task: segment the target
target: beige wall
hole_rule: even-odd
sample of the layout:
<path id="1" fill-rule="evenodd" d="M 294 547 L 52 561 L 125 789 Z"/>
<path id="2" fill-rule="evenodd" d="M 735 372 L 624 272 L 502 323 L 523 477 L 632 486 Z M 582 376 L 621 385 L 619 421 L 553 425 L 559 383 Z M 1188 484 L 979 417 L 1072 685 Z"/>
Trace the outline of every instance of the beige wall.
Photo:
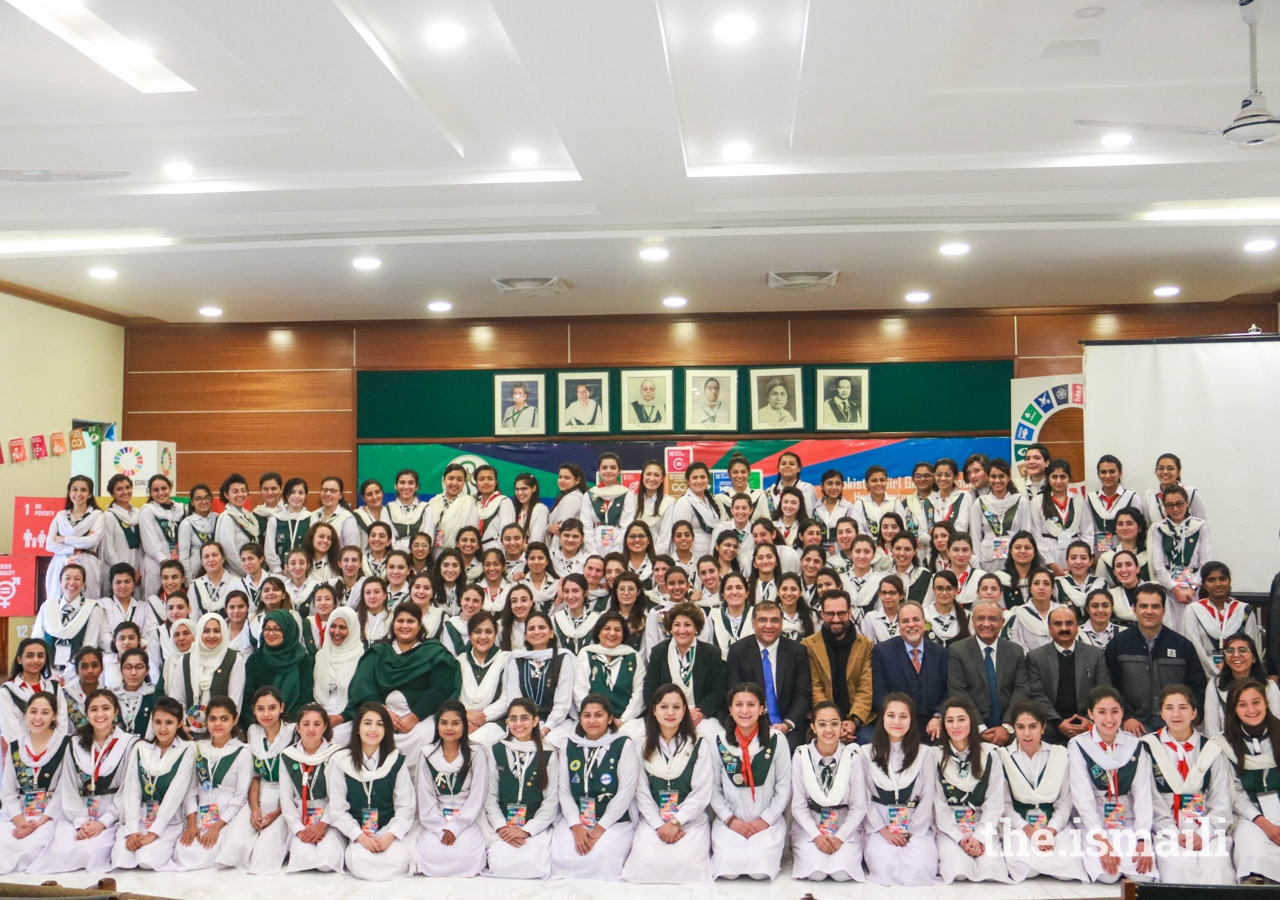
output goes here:
<path id="1" fill-rule="evenodd" d="M 109 422 L 121 422 L 123 403 L 124 328 L 0 293 L 0 440 L 5 462 L 0 468 L 0 553 L 10 551 L 13 502 L 15 496 L 57 496 L 63 494 L 70 474 L 70 454 L 15 465 L 10 462 L 8 440 L 21 437 L 28 442 L 33 435 L 61 431 L 69 435 L 72 418 Z"/>

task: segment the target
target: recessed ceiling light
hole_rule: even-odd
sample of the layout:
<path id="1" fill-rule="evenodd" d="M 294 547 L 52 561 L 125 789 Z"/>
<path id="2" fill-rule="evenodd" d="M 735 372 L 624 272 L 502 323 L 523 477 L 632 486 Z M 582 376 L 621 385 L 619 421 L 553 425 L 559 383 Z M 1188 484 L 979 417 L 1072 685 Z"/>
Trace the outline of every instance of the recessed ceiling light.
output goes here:
<path id="1" fill-rule="evenodd" d="M 640 258 L 647 261 L 660 261 L 669 258 L 669 251 L 663 247 L 648 247 L 640 250 L 639 254 Z"/>
<path id="2" fill-rule="evenodd" d="M 379 259 L 371 257 L 361 257 L 353 260 L 352 265 L 356 268 L 362 270 L 373 270 L 377 269 L 382 265 Z"/>
<path id="3" fill-rule="evenodd" d="M 748 16 L 740 14 L 731 14 L 723 17 L 715 23 L 714 32 L 717 38 L 726 43 L 740 43 L 747 40 L 753 36 L 757 29 L 756 22 Z"/>
<path id="4" fill-rule="evenodd" d="M 190 177 L 193 173 L 193 166 L 189 163 L 181 161 L 176 161 L 168 163 L 164 167 L 164 172 L 171 177 L 180 178 Z"/>
<path id="5" fill-rule="evenodd" d="M 452 307 L 452 303 L 445 301 L 434 301 L 429 303 L 427 307 L 429 311 L 438 313 L 451 311 Z"/>
<path id="6" fill-rule="evenodd" d="M 686 306 L 688 302 L 686 298 L 679 296 L 668 296 L 662 301 L 664 306 L 671 308 L 677 308 Z"/>
<path id="7" fill-rule="evenodd" d="M 1126 133 L 1112 133 L 1103 136 L 1100 141 L 1105 147 L 1112 148 L 1121 148 L 1129 145 L 1133 139 L 1133 135 Z"/>
<path id="8" fill-rule="evenodd" d="M 442 50 L 454 49 L 464 43 L 466 38 L 466 31 L 456 23 L 447 21 L 434 23 L 426 28 L 424 37 L 428 45 L 435 49 Z"/>
<path id="9" fill-rule="evenodd" d="M 1260 239 L 1247 242 L 1244 246 L 1244 249 L 1249 252 L 1257 253 L 1270 251 L 1276 248 L 1277 244 L 1276 240 L 1266 239 Z"/>
<path id="10" fill-rule="evenodd" d="M 739 161 L 747 159 L 751 154 L 752 150 L 751 145 L 743 141 L 734 140 L 725 144 L 722 149 L 722 155 L 726 160 L 733 161 Z"/>
<path id="11" fill-rule="evenodd" d="M 918 291 L 906 293 L 905 298 L 907 302 L 918 303 L 927 302 L 931 296 L 928 292 Z"/>
<path id="12" fill-rule="evenodd" d="M 1106 12 L 1105 8 L 1097 6 L 1091 6 L 1082 8 L 1076 10 L 1073 15 L 1078 18 L 1085 19 L 1094 18 L 1102 15 Z"/>
<path id="13" fill-rule="evenodd" d="M 970 245 L 960 242 L 950 243 L 942 245 L 939 249 L 942 254 L 950 256 L 959 256 L 967 254 L 971 250 Z"/>
<path id="14" fill-rule="evenodd" d="M 523 166 L 529 166 L 537 163 L 540 157 L 538 151 L 531 148 L 519 148 L 510 153 L 510 158 L 513 163 Z"/>
<path id="15" fill-rule="evenodd" d="M 198 311 L 200 315 L 211 318 L 220 317 L 223 313 L 223 309 L 216 307 L 208 306 L 206 307 L 201 307 Z"/>
<path id="16" fill-rule="evenodd" d="M 1170 297 L 1178 295 L 1180 292 L 1180 287 L 1170 285 L 1156 288 L 1153 292 L 1155 296 L 1162 297 Z"/>
<path id="17" fill-rule="evenodd" d="M 117 277 L 117 273 L 114 269 L 103 267 L 96 267 L 90 269 L 88 273 L 92 278 L 103 280 L 109 280 Z"/>

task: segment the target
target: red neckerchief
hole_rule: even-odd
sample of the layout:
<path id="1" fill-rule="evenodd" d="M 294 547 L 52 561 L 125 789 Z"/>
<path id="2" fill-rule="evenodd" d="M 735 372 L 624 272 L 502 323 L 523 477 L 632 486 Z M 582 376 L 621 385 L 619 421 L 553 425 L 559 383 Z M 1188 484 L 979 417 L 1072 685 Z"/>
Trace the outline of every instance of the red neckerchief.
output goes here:
<path id="1" fill-rule="evenodd" d="M 1215 618 L 1219 625 L 1220 629 L 1224 626 L 1232 614 L 1237 603 L 1233 598 L 1228 598 L 1228 602 L 1224 606 L 1220 613 L 1216 607 L 1210 599 L 1206 598 L 1202 598 L 1199 602 L 1201 606 L 1211 613 Z"/>
<path id="2" fill-rule="evenodd" d="M 326 634 L 326 623 L 322 622 L 321 618 L 321 614 L 317 613 L 315 616 L 316 625 L 319 637 L 319 647 L 323 647 Z"/>
<path id="3" fill-rule="evenodd" d="M 965 572 L 956 576 L 959 583 L 959 589 L 963 589 L 972 571 L 972 567 L 967 567 Z"/>
<path id="4" fill-rule="evenodd" d="M 1117 492 L 1109 498 L 1101 490 L 1097 495 L 1102 503 L 1106 506 L 1107 511 L 1110 512 L 1115 504 L 1122 495 L 1121 491 L 1117 488 Z"/>
<path id="5" fill-rule="evenodd" d="M 1189 764 L 1185 756 L 1196 748 L 1191 741 L 1179 742 L 1165 729 L 1165 733 L 1171 738 L 1163 743 L 1175 754 L 1179 776 L 1185 780 L 1189 773 Z M 1180 823 L 1182 794 L 1178 793 L 1173 795 L 1173 811 L 1175 822 Z"/>
<path id="6" fill-rule="evenodd" d="M 1058 511 L 1060 520 L 1065 522 L 1070 508 L 1071 502 L 1070 494 L 1065 498 L 1065 502 L 1060 504 L 1056 497 L 1051 496 L 1051 500 Z"/>
<path id="7" fill-rule="evenodd" d="M 1118 784 L 1118 770 L 1107 770 L 1108 786 L 1106 795 L 1114 800 L 1118 800 L 1119 795 Z M 1116 741 L 1113 740 L 1110 744 L 1102 740 L 1100 735 L 1095 728 L 1091 730 L 1100 747 L 1108 754 L 1112 754 L 1116 746 Z"/>
<path id="8" fill-rule="evenodd" d="M 500 492 L 495 490 L 489 497 L 480 503 L 480 508 L 485 509 L 495 498 L 500 500 L 503 496 Z"/>
<path id="9" fill-rule="evenodd" d="M 114 747 L 118 742 L 118 738 L 114 738 L 99 752 L 96 746 L 93 750 L 94 767 L 93 776 L 93 784 L 95 785 L 99 777 L 101 767 L 111 752 Z"/>
<path id="10" fill-rule="evenodd" d="M 33 764 L 38 764 L 40 760 L 48 751 L 52 743 L 49 743 L 44 750 L 37 754 L 30 745 L 26 745 L 25 749 Z"/>
<path id="11" fill-rule="evenodd" d="M 754 775 L 752 770 L 749 749 L 750 740 L 757 735 L 759 730 L 758 726 L 750 735 L 743 735 L 739 727 L 735 726 L 735 732 L 742 754 L 744 765 L 744 776 L 750 788 L 753 801 L 755 800 L 755 788 Z"/>

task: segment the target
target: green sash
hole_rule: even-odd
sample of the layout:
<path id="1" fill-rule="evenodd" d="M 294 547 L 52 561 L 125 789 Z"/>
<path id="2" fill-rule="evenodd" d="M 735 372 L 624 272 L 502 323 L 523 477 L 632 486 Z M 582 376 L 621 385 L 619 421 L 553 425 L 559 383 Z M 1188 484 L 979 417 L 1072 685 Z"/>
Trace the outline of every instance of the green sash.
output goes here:
<path id="1" fill-rule="evenodd" d="M 324 776 L 327 762 L 318 764 L 312 769 L 312 776 L 308 788 L 308 798 L 315 800 L 327 800 L 327 780 Z M 289 759 L 286 768 L 286 774 L 288 775 L 298 797 L 302 797 L 303 785 L 303 775 L 302 764 L 297 760 Z"/>

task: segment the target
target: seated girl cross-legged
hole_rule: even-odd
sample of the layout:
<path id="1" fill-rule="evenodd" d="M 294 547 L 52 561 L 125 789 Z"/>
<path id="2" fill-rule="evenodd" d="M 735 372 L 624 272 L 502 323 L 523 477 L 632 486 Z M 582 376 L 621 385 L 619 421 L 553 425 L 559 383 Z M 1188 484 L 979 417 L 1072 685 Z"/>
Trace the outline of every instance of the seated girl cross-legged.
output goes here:
<path id="1" fill-rule="evenodd" d="M 442 703 L 436 718 L 436 741 L 422 751 L 423 757 L 419 764 L 417 782 L 420 833 L 416 845 L 416 865 L 418 873 L 432 877 L 473 878 L 484 869 L 485 839 L 480 821 L 483 817 L 488 785 L 489 757 L 482 745 L 472 743 L 468 736 L 466 709 L 460 701 L 451 699 Z"/>
<path id="2" fill-rule="evenodd" d="M 813 712 L 815 740 L 798 749 L 792 761 L 792 815 L 791 838 L 793 858 L 792 878 L 820 880 L 829 877 L 836 881 L 863 881 L 863 826 L 867 808 L 865 774 L 856 744 L 841 744 L 841 717 L 839 707 L 834 702 L 824 701 L 816 705 Z"/>
<path id="3" fill-rule="evenodd" d="M 279 780 L 281 813 L 288 836 L 288 872 L 317 870 L 344 873 L 345 837 L 332 824 L 332 817 L 328 809 L 327 774 L 330 759 L 341 747 L 331 742 L 332 734 L 327 709 L 318 703 L 310 703 L 301 708 L 297 725 L 298 742 L 281 751 L 281 767 Z"/>
<path id="4" fill-rule="evenodd" d="M 156 700 L 151 716 L 151 737 L 134 744 L 128 758 L 124 784 L 118 802 L 121 813 L 121 820 L 112 854 L 112 867 L 118 869 L 142 868 L 158 871 L 171 870 L 174 851 L 185 825 L 184 808 L 195 770 L 196 744 L 181 737 L 185 711 L 179 702 L 168 696 Z"/>
<path id="5" fill-rule="evenodd" d="M 485 808 L 486 838 L 488 844 L 486 875 L 503 878 L 545 879 L 550 876 L 551 829 L 559 813 L 558 784 L 560 768 L 555 747 L 544 742 L 537 704 L 527 698 L 519 697 L 510 702 L 506 717 L 507 736 L 490 747 L 492 757 Z"/>

